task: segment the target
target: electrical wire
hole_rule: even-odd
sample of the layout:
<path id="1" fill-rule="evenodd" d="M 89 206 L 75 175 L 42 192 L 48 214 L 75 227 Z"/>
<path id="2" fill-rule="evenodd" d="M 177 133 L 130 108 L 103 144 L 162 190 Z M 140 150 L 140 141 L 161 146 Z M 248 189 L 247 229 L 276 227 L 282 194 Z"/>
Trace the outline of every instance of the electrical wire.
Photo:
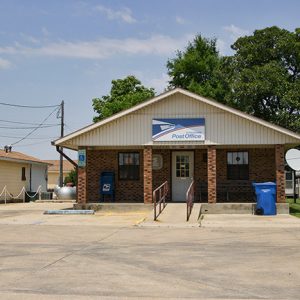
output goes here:
<path id="1" fill-rule="evenodd" d="M 61 105 L 57 105 L 41 106 L 36 106 L 24 105 L 12 104 L 8 103 L 0 102 L 0 105 L 15 107 L 28 108 L 32 108 L 36 109 L 35 108 L 39 109 L 44 108 L 49 108 L 58 107 Z"/>
<path id="2" fill-rule="evenodd" d="M 41 140 L 52 139 L 56 139 L 60 137 L 29 137 L 25 139 L 30 140 Z M 17 139 L 18 138 L 24 138 L 20 136 L 14 136 L 0 135 L 0 137 L 5 138 Z"/>
<path id="3" fill-rule="evenodd" d="M 30 146 L 37 145 L 41 144 L 48 143 L 50 144 L 50 140 L 47 141 L 39 142 L 27 144 L 22 144 L 14 146 L 14 148 L 17 148 Z"/>
<path id="4" fill-rule="evenodd" d="M 49 119 L 51 115 L 55 113 L 59 108 L 60 110 L 60 106 L 56 107 L 55 108 L 39 125 L 39 126 L 35 127 L 35 128 L 22 138 L 15 142 L 11 144 L 12 146 L 17 144 L 24 140 L 33 133 L 40 128 L 40 126 L 41 126 Z"/>
<path id="5" fill-rule="evenodd" d="M 72 128 L 65 123 L 65 125 L 64 123 L 65 127 L 70 131 L 68 132 L 73 132 L 76 130 Z"/>
<path id="6" fill-rule="evenodd" d="M 39 123 L 22 122 L 13 121 L 9 120 L 6 120 L 0 119 L 0 122 L 8 123 L 19 124 L 35 125 L 39 125 Z M 45 124 L 47 123 L 43 124 L 46 126 L 51 125 L 61 125 L 57 123 L 49 124 Z"/>
<path id="7" fill-rule="evenodd" d="M 12 127 L 4 126 L 0 126 L 0 128 L 5 129 L 9 129 L 13 130 L 17 129 L 20 130 L 35 129 L 36 127 Z M 45 128 L 56 127 L 60 125 L 58 124 L 56 125 L 47 125 L 37 126 L 40 128 Z"/>

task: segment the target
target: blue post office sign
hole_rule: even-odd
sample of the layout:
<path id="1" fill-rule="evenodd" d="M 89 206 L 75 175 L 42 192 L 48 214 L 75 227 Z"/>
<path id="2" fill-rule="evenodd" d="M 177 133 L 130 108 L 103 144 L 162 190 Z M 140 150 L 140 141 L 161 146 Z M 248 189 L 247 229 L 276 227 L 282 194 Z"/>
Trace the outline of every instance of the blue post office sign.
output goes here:
<path id="1" fill-rule="evenodd" d="M 84 149 L 79 149 L 78 152 L 78 167 L 86 167 L 86 150 Z"/>
<path id="2" fill-rule="evenodd" d="M 205 118 L 175 118 L 171 119 L 152 119 L 152 140 L 155 141 L 205 141 Z"/>

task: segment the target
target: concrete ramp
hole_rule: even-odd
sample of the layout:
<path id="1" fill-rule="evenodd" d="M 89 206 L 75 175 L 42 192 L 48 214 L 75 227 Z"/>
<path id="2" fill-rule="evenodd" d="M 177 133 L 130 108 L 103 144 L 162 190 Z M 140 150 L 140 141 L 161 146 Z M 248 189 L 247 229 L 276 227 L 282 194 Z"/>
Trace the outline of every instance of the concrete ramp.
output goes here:
<path id="1" fill-rule="evenodd" d="M 168 203 L 164 210 L 159 216 L 157 221 L 153 221 L 153 211 L 147 216 L 145 220 L 137 225 L 143 227 L 200 227 L 199 221 L 201 205 L 200 203 L 195 203 L 189 220 L 190 221 L 186 222 L 186 203 Z"/>

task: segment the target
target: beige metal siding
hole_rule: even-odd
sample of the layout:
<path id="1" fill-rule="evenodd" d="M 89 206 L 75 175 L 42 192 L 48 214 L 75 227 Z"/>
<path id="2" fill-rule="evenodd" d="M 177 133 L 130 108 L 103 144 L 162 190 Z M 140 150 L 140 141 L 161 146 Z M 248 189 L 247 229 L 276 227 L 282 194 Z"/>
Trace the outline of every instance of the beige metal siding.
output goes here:
<path id="1" fill-rule="evenodd" d="M 127 146 L 152 144 L 163 145 L 171 145 L 182 144 L 182 142 L 152 142 L 152 118 L 192 118 L 201 117 L 205 118 L 205 123 L 206 137 L 205 144 L 227 145 L 276 144 L 297 143 L 299 140 L 241 117 L 185 95 L 177 93 L 168 97 L 161 101 L 119 118 L 100 127 L 83 134 L 64 143 L 63 145 L 78 146 Z M 203 144 L 203 142 L 184 142 L 184 144 L 199 145 Z"/>
<path id="2" fill-rule="evenodd" d="M 16 163 L 8 161 L 0 161 L 0 194 L 5 186 L 7 186 L 7 190 L 14 196 L 18 195 L 21 190 L 24 185 L 27 191 L 28 189 L 29 191 L 30 179 L 30 165 L 28 164 L 20 163 Z M 26 167 L 26 181 L 22 181 L 21 179 L 22 171 L 22 167 Z M 0 199 L 4 199 L 4 195 L 2 195 Z"/>

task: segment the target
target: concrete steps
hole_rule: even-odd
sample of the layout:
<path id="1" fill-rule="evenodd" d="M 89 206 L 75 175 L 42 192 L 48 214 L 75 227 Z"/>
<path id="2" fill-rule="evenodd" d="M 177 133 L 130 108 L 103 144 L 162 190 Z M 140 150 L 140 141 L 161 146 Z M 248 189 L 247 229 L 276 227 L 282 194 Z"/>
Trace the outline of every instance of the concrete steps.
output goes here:
<path id="1" fill-rule="evenodd" d="M 74 209 L 84 209 L 97 211 L 112 212 L 120 212 L 118 213 L 127 212 L 149 212 L 153 210 L 153 204 L 135 203 L 101 203 L 97 202 L 99 203 L 95 203 L 77 204 L 79 203 L 74 204 Z"/>
<path id="2" fill-rule="evenodd" d="M 256 205 L 255 203 L 202 203 L 201 206 L 201 214 L 248 214 L 252 215 L 255 211 Z M 277 208 L 277 214 L 289 214 L 289 204 L 287 203 L 278 203 L 276 204 Z"/>

